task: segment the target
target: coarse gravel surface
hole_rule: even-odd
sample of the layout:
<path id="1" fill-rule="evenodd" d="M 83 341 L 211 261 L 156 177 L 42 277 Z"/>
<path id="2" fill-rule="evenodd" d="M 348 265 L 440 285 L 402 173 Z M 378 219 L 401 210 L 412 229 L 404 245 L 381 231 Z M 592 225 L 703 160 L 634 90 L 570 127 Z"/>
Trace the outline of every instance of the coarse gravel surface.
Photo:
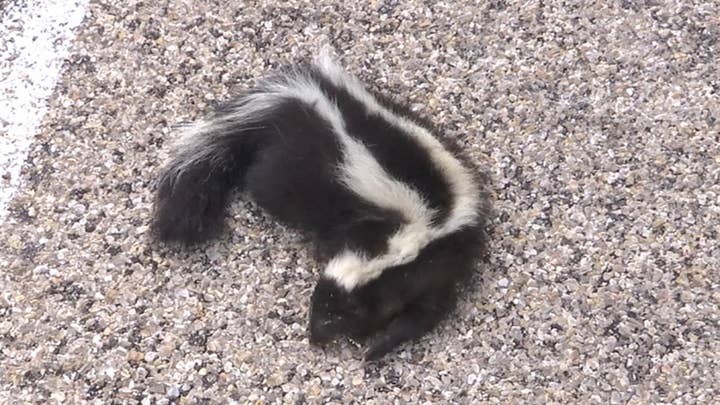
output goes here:
<path id="1" fill-rule="evenodd" d="M 23 185 L 12 200 L 0 231 L 0 403 L 354 403 L 713 403 L 720 395 L 720 17 L 717 1 L 535 1 L 444 2 L 160 1 L 92 1 L 22 172 Z M 308 346 L 306 327 L 309 297 L 322 264 L 313 261 L 300 234 L 280 226 L 240 195 L 231 206 L 228 231 L 220 240 L 190 249 L 152 243 L 148 234 L 154 181 L 176 124 L 199 118 L 213 106 L 273 70 L 307 60 L 325 43 L 333 44 L 347 69 L 427 116 L 492 176 L 493 216 L 490 253 L 454 315 L 431 334 L 376 363 L 362 364 L 361 349 L 344 340 L 324 351 Z"/>

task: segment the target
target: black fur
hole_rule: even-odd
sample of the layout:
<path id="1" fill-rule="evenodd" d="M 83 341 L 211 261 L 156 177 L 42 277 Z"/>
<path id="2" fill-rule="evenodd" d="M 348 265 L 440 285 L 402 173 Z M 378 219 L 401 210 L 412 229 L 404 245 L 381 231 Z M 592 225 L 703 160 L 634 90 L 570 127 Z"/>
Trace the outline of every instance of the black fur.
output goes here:
<path id="1" fill-rule="evenodd" d="M 348 248 L 371 257 L 387 252 L 387 240 L 406 220 L 403 213 L 376 206 L 360 198 L 338 180 L 338 168 L 343 158 L 340 143 L 330 124 L 311 105 L 292 97 L 280 98 L 270 109 L 252 117 L 237 116 L 238 107 L 252 102 L 252 95 L 267 91 L 263 84 L 251 92 L 226 104 L 206 121 L 217 124 L 195 134 L 196 142 L 178 150 L 162 176 L 158 187 L 152 228 L 160 240 L 176 240 L 188 243 L 201 242 L 218 234 L 222 227 L 227 201 L 234 188 L 244 189 L 255 202 L 278 220 L 308 233 L 316 245 L 319 260 L 325 261 Z M 402 343 L 423 335 L 437 325 L 455 305 L 457 283 L 467 280 L 484 245 L 482 229 L 486 221 L 487 198 L 482 194 L 478 209 L 481 213 L 479 221 L 432 242 L 410 263 L 384 270 L 379 277 L 348 291 L 322 275 L 313 294 L 310 321 L 310 341 L 321 345 L 341 335 L 370 340 L 366 359 L 377 359 Z M 422 146 L 415 140 L 377 115 L 369 114 L 365 106 L 348 91 L 333 84 L 316 69 L 310 68 L 302 74 L 316 82 L 327 98 L 337 105 L 350 136 L 361 141 L 390 175 L 414 188 L 436 212 L 433 223 L 443 223 L 453 207 L 453 198 L 448 181 Z M 402 113 L 421 125 L 422 121 L 403 108 L 378 98 L 389 110 Z"/>

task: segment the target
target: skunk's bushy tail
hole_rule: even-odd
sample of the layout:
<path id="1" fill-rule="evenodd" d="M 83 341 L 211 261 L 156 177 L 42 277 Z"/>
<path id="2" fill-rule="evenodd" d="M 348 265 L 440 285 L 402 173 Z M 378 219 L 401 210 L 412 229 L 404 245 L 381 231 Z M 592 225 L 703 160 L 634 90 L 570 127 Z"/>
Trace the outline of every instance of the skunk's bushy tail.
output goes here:
<path id="1" fill-rule="evenodd" d="M 177 241 L 189 244 L 204 241 L 216 235 L 222 230 L 225 210 L 229 196 L 235 187 L 242 186 L 243 176 L 261 144 L 268 117 L 273 111 L 273 100 L 263 99 L 262 94 L 251 94 L 239 98 L 224 106 L 211 116 L 186 128 L 176 144 L 170 161 L 163 170 L 160 177 L 155 198 L 152 228 L 154 236 L 163 241 Z"/>

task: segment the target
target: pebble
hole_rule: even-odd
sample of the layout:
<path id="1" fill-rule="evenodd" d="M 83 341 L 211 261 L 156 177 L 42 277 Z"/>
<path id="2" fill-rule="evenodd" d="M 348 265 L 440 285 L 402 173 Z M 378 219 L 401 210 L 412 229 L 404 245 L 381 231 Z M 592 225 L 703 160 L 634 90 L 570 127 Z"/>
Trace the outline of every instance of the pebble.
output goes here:
<path id="1" fill-rule="evenodd" d="M 268 377 L 267 378 L 265 382 L 268 386 L 273 387 L 279 386 L 285 382 L 285 376 L 281 373 L 275 373 L 273 374 L 272 374 Z"/>
<path id="2" fill-rule="evenodd" d="M 167 397 L 171 399 L 175 399 L 179 397 L 180 393 L 180 391 L 178 387 L 176 386 L 170 386 L 167 391 L 166 393 Z"/>
<path id="3" fill-rule="evenodd" d="M 152 363 L 157 357 L 157 352 L 152 352 L 152 351 L 144 354 L 144 360 L 150 363 Z"/>

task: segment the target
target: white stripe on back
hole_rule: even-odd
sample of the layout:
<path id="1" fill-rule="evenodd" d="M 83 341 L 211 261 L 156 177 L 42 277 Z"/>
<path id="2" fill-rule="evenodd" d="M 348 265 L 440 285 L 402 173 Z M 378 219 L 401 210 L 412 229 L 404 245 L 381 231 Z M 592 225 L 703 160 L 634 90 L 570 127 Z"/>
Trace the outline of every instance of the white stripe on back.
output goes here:
<path id="1" fill-rule="evenodd" d="M 408 136 L 414 138 L 420 146 L 424 148 L 435 165 L 439 168 L 445 179 L 449 183 L 453 199 L 451 211 L 446 220 L 438 227 L 431 227 L 432 213 L 422 199 L 414 201 L 405 208 L 422 213 L 390 238 L 388 253 L 377 258 L 365 259 L 348 249 L 330 261 L 324 273 L 349 290 L 366 283 L 379 276 L 386 268 L 411 262 L 428 243 L 476 222 L 478 218 L 479 190 L 472 176 L 452 154 L 427 130 L 406 117 L 399 116 L 381 105 L 364 87 L 356 78 L 348 74 L 325 51 L 320 54 L 315 63 L 323 75 L 337 87 L 347 90 L 353 98 L 364 104 L 368 112 L 379 116 Z M 366 180 L 354 177 L 352 182 L 345 182 L 350 189 L 362 188 L 365 193 L 360 195 L 376 203 L 383 200 L 381 194 L 386 191 L 379 187 L 365 187 Z M 354 161 L 349 159 L 344 163 L 353 165 Z M 361 169 L 359 165 L 345 170 Z M 362 177 L 362 172 L 358 172 L 358 177 Z"/>

